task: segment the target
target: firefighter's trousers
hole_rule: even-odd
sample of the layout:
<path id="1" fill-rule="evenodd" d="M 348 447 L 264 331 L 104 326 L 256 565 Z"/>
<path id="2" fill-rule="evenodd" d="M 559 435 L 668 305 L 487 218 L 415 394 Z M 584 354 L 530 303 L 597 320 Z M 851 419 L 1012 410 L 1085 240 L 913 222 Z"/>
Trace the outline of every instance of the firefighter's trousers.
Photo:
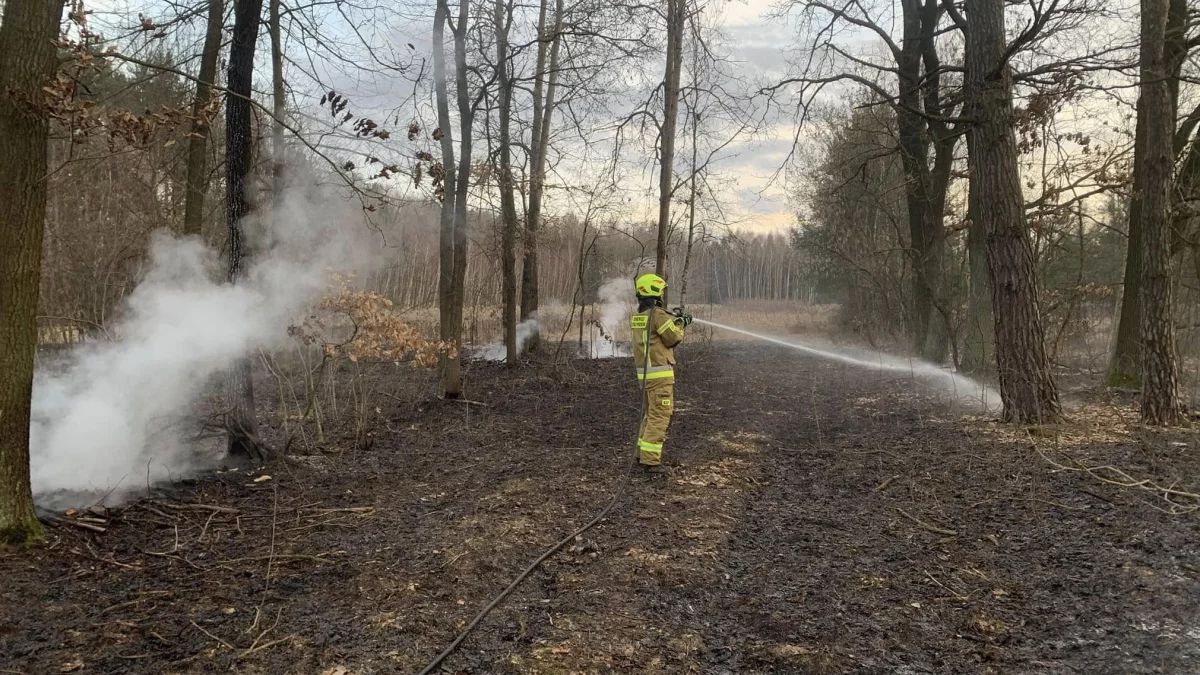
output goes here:
<path id="1" fill-rule="evenodd" d="M 639 461 L 642 465 L 653 466 L 661 464 L 661 456 L 673 410 L 673 378 L 645 379 L 645 410 L 638 437 Z"/>

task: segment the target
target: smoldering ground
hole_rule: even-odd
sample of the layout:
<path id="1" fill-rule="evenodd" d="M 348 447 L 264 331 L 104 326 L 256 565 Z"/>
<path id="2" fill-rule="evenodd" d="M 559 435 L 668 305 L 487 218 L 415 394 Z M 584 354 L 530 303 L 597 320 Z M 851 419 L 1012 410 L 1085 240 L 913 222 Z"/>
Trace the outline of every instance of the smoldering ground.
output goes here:
<path id="1" fill-rule="evenodd" d="M 195 238 L 181 238 L 167 232 L 155 233 L 140 283 L 122 305 L 118 318 L 109 329 L 115 340 L 84 344 L 72 350 L 56 368 L 40 370 L 35 379 L 31 431 L 31 478 L 36 501 L 42 509 L 120 500 L 152 483 L 181 477 L 212 465 L 221 454 L 219 444 L 196 439 L 196 402 L 216 385 L 224 369 L 236 359 L 286 342 L 288 327 L 325 288 L 330 272 L 368 272 L 380 259 L 378 236 L 367 227 L 359 204 L 330 188 L 317 186 L 301 172 L 271 205 L 254 212 L 244 223 L 253 258 L 238 285 L 224 284 L 220 254 Z"/>

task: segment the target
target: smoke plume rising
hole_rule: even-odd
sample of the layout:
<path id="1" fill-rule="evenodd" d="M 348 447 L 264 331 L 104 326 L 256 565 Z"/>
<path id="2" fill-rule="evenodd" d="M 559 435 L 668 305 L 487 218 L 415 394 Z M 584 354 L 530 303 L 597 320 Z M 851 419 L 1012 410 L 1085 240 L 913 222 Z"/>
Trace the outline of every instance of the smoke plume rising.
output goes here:
<path id="1" fill-rule="evenodd" d="M 329 271 L 363 271 L 380 248 L 364 228 L 361 210 L 335 193 L 308 185 L 297 185 L 282 192 L 276 205 L 247 217 L 245 227 L 253 256 L 242 280 L 235 287 L 212 279 L 223 278 L 219 256 L 196 239 L 155 233 L 149 253 L 148 271 L 124 304 L 120 318 L 111 330 L 117 341 L 84 344 L 70 352 L 63 368 L 39 373 L 35 380 L 31 432 L 31 477 L 36 500 L 42 508 L 76 506 L 101 497 L 114 502 L 148 484 L 184 475 L 211 465 L 220 452 L 200 453 L 195 442 L 183 438 L 197 402 L 215 376 L 237 358 L 285 343 L 288 325 L 325 288 Z"/>
<path id="2" fill-rule="evenodd" d="M 601 328 L 601 334 L 589 343 L 589 358 L 609 358 L 630 356 L 632 354 L 628 341 L 627 319 L 635 309 L 633 287 L 633 282 L 628 278 L 618 277 L 606 280 L 601 286 L 598 293 L 600 304 L 600 315 L 597 320 Z"/>
<path id="3" fill-rule="evenodd" d="M 537 312 L 533 312 L 527 319 L 518 323 L 516 327 L 517 349 L 518 356 L 523 353 L 530 339 L 537 333 L 539 325 Z M 473 350 L 471 356 L 475 358 L 490 361 L 504 361 L 507 357 L 507 349 L 502 340 Z"/>

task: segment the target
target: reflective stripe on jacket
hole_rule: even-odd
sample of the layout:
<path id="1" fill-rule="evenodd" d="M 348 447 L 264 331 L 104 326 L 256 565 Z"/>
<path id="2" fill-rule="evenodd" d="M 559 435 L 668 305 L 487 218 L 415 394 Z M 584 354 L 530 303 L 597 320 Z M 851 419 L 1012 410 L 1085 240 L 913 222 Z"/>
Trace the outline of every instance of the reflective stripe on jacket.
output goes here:
<path id="1" fill-rule="evenodd" d="M 632 315 L 630 325 L 632 333 L 633 355 L 638 380 L 673 378 L 673 366 L 675 362 L 674 348 L 684 339 L 684 329 L 669 312 L 660 307 L 652 307 Z M 647 344 L 649 349 L 649 365 L 647 361 Z"/>

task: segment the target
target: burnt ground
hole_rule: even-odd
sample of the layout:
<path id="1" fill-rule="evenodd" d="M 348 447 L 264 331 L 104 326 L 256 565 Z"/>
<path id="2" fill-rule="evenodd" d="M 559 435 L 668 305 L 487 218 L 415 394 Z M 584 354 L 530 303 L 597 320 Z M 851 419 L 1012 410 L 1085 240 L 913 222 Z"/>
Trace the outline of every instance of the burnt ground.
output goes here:
<path id="1" fill-rule="evenodd" d="M 1168 514 L 1169 504 L 1154 490 L 1118 487 L 1087 473 L 1055 469 L 1048 459 L 1117 465 L 1130 474 L 1195 487 L 1200 461 L 1192 432 L 1111 434 L 1088 416 L 1073 427 L 1018 434 L 982 419 L 959 419 L 941 394 L 910 378 L 818 361 L 780 348 L 718 343 L 684 350 L 669 455 L 680 464 L 667 479 L 636 478 L 611 516 L 538 571 L 446 662 L 445 673 L 1200 673 L 1200 513 Z M 622 480 L 636 430 L 637 392 L 627 362 L 575 362 L 567 367 L 471 365 L 468 403 L 430 400 L 428 375 L 404 371 L 383 397 L 373 445 L 357 448 L 335 429 L 325 447 L 271 468 L 220 472 L 93 519 L 104 533 L 58 524 L 41 550 L 0 552 L 0 673 L 415 673 L 542 548 L 593 516 Z"/>

